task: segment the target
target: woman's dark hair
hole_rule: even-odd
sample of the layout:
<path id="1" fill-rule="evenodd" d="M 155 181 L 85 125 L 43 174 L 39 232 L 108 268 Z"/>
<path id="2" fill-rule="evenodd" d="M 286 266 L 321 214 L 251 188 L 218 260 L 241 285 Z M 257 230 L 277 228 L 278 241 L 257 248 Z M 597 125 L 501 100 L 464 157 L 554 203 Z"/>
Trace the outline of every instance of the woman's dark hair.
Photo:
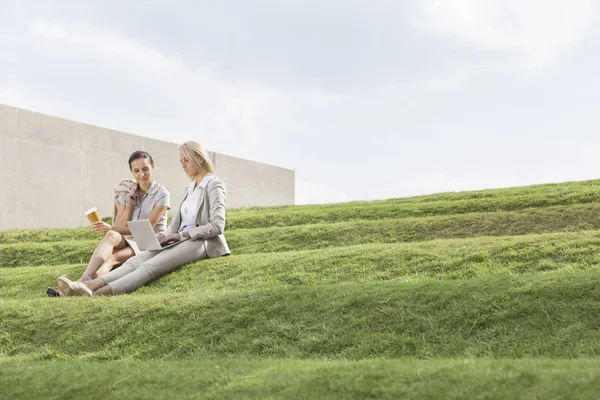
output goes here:
<path id="1" fill-rule="evenodd" d="M 150 164 L 154 167 L 154 162 L 152 157 L 148 152 L 142 151 L 134 151 L 129 158 L 128 163 L 130 167 L 130 171 L 131 169 L 131 163 L 136 160 L 139 159 L 146 158 L 150 160 Z"/>

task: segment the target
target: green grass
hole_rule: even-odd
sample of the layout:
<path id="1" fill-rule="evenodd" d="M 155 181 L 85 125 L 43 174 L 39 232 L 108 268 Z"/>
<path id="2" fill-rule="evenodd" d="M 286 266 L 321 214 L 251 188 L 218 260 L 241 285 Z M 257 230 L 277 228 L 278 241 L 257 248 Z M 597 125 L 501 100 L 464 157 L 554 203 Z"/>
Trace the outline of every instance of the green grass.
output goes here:
<path id="1" fill-rule="evenodd" d="M 444 201 L 452 201 L 486 199 L 494 198 L 509 199 L 518 198 L 525 199 L 532 197 L 542 196 L 551 199 L 567 195 L 576 195 L 582 193 L 588 193 L 592 194 L 600 191 L 600 180 L 589 180 L 585 181 L 579 181 L 545 184 L 506 188 L 456 192 L 448 192 L 418 196 L 370 201 L 359 201 L 318 205 L 285 206 L 267 207 L 253 207 L 232 209 L 232 211 L 241 213 L 248 212 L 268 212 L 283 210 L 311 208 L 316 209 L 323 207 L 331 208 L 348 207 L 353 207 L 357 205 L 362 205 L 384 203 L 400 204 L 407 203 L 422 203 Z"/>
<path id="2" fill-rule="evenodd" d="M 448 238 L 462 238 L 492 236 L 503 236 L 600 229 L 600 204 L 587 204 L 572 206 L 561 206 L 510 212 L 460 214 L 456 215 L 388 220 L 344 222 L 333 224 L 321 224 L 274 228 L 250 229 L 238 229 L 226 232 L 229 245 L 234 255 L 244 254 L 269 253 L 317 249 L 323 249 L 369 243 L 390 243 L 417 242 Z M 87 263 L 99 239 L 87 241 L 71 241 L 61 242 L 8 244 L 0 245 L 0 268 L 46 265 L 77 264 Z"/>
<path id="3" fill-rule="evenodd" d="M 388 219 L 373 221 L 360 221 L 296 226 L 276 228 L 248 229 L 239 229 L 228 232 L 227 237 L 234 254 L 265 253 L 299 250 L 319 249 L 368 243 L 394 243 L 427 241 L 437 239 L 494 236 L 521 235 L 535 233 L 563 232 L 600 229 L 600 204 L 581 205 L 540 208 L 509 212 L 478 213 L 416 218 Z"/>
<path id="4" fill-rule="evenodd" d="M 373 357 L 462 358 L 478 357 L 501 358 L 544 357 L 564 358 L 593 357 L 600 353 L 598 334 L 600 327 L 600 271 L 580 273 L 553 272 L 542 275 L 487 276 L 464 280 L 423 279 L 416 282 L 393 282 L 306 286 L 205 294 L 200 292 L 147 294 L 140 293 L 125 297 L 10 300 L 0 304 L 0 318 L 3 334 L 0 338 L 0 354 L 6 357 L 20 356 L 29 359 L 202 359 L 208 357 L 252 357 L 361 359 Z"/>
<path id="5" fill-rule="evenodd" d="M 596 203 L 600 203 L 600 181 L 589 181 L 483 191 L 451 193 L 427 196 L 366 202 L 353 202 L 329 205 L 288 206 L 232 209 L 227 211 L 227 230 L 263 228 L 354 221 L 390 219 L 482 212 L 514 211 L 554 206 Z M 0 244 L 11 244 L 27 242 L 53 242 L 91 240 L 99 237 L 88 227 L 71 229 L 16 230 L 0 232 Z"/>
<path id="6" fill-rule="evenodd" d="M 600 182 L 595 190 L 586 186 L 575 192 L 564 190 L 564 188 L 544 191 L 531 191 L 523 194 L 505 197 L 500 194 L 493 197 L 471 197 L 463 199 L 412 202 L 396 200 L 367 202 L 346 203 L 337 205 L 320 205 L 273 209 L 267 208 L 255 210 L 237 210 L 230 213 L 227 222 L 227 229 L 245 229 L 325 223 L 336 223 L 342 221 L 376 220 L 444 215 L 480 212 L 516 211 L 533 208 L 579 204 L 595 203 L 600 202 Z"/>
<path id="7" fill-rule="evenodd" d="M 600 363 L 597 359 L 565 360 L 484 360 L 478 359 L 450 360 L 438 359 L 426 361 L 412 359 L 390 360 L 332 361 L 217 359 L 219 360 L 152 362 L 129 361 L 109 362 L 0 362 L 0 398 L 42 398 L 47 400 L 73 398 L 179 399 L 328 399 L 333 398 L 356 399 L 540 399 L 550 400 L 567 399 L 573 400 L 596 398 L 600 388 L 597 373 Z"/>
<path id="8" fill-rule="evenodd" d="M 183 268 L 141 289 L 141 293 L 173 293 L 185 291 L 211 292 L 266 289 L 281 286 L 315 285 L 328 284 L 418 280 L 424 278 L 449 279 L 464 279 L 489 275 L 513 275 L 564 271 L 575 272 L 600 270 L 600 230 L 587 232 L 561 233 L 491 238 L 456 239 L 417 243 L 387 244 L 371 244 L 327 249 L 278 253 L 241 255 L 203 260 Z M 24 267 L 20 268 L 0 269 L 0 285 L 3 297 L 11 299 L 31 299 L 40 297 L 47 286 L 54 286 L 56 277 L 65 274 L 72 278 L 78 278 L 85 268 L 84 264 Z"/>
<path id="9" fill-rule="evenodd" d="M 26 230 L 20 230 L 4 231 L 0 232 L 0 245 L 10 245 L 26 243 L 68 242 L 87 240 L 97 240 L 103 236 L 99 234 L 94 233 L 91 227 L 80 227 L 82 228 L 66 229 L 48 229 Z"/>
<path id="10" fill-rule="evenodd" d="M 61 273 L 75 278 L 81 273 L 100 237 L 89 228 L 0 231 L 0 399 L 63 398 L 337 398 L 562 399 L 595 398 L 600 391 L 600 340 L 600 180 L 505 189 L 441 194 L 409 198 L 327 205 L 229 209 L 226 235 L 234 255 L 187 265 L 130 295 L 100 298 L 44 298 L 44 291 Z"/>

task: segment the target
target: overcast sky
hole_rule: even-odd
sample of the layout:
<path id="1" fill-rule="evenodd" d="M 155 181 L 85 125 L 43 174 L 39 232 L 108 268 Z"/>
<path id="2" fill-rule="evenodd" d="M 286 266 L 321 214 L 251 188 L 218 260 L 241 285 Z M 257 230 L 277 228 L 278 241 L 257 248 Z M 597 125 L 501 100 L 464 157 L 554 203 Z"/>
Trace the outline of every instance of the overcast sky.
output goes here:
<path id="1" fill-rule="evenodd" d="M 217 152 L 296 169 L 296 201 L 300 204 L 399 197 L 428 193 L 597 178 L 600 170 L 600 31 L 597 0 L 226 0 L 218 1 L 180 0 L 24 1 L 0 0 L 0 102 L 41 112 L 173 142 L 196 140 Z"/>

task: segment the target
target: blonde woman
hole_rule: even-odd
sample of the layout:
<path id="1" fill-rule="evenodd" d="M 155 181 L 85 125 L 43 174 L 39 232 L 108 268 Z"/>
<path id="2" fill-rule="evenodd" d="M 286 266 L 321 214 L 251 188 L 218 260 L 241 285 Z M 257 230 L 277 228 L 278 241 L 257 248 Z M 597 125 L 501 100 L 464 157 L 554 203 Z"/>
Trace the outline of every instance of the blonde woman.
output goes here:
<path id="1" fill-rule="evenodd" d="M 163 233 L 167 225 L 167 211 L 170 206 L 170 194 L 168 190 L 156 182 L 153 178 L 154 162 L 150 154 L 144 151 L 135 151 L 129 158 L 128 162 L 135 184 L 132 190 L 122 192 L 115 198 L 116 214 L 112 225 L 101 221 L 94 223 L 92 227 L 95 233 L 105 233 L 104 237 L 93 253 L 86 269 L 78 281 L 88 281 L 106 274 L 140 252 L 135 242 L 131 237 L 131 233 L 126 223 L 131 220 L 148 219 L 157 233 Z M 60 292 L 52 288 L 47 288 L 46 293 L 49 297 L 61 296 Z"/>
<path id="2" fill-rule="evenodd" d="M 64 277 L 58 278 L 57 283 L 65 295 L 77 296 L 112 295 L 132 292 L 144 285 L 182 266 L 208 257 L 212 258 L 231 254 L 224 236 L 226 191 L 225 184 L 215 176 L 215 169 L 204 147 L 196 142 L 187 142 L 179 146 L 181 167 L 192 182 L 186 189 L 182 202 L 166 232 L 158 235 L 160 244 L 165 244 L 185 238 L 191 239 L 170 248 L 160 251 L 145 251 L 128 260 L 119 268 L 95 279 L 81 282 L 74 282 Z"/>

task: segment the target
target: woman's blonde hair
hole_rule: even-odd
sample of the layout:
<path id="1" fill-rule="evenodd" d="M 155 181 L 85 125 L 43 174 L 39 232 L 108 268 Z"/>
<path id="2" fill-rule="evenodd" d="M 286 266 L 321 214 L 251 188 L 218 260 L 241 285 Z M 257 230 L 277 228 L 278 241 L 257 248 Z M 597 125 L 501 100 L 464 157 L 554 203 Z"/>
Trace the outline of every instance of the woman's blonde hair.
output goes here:
<path id="1" fill-rule="evenodd" d="M 207 173 L 216 174 L 215 168 L 208 153 L 204 147 L 200 143 L 193 141 L 188 141 L 179 146 L 179 150 L 184 154 L 185 158 L 194 165 L 194 166 Z"/>

